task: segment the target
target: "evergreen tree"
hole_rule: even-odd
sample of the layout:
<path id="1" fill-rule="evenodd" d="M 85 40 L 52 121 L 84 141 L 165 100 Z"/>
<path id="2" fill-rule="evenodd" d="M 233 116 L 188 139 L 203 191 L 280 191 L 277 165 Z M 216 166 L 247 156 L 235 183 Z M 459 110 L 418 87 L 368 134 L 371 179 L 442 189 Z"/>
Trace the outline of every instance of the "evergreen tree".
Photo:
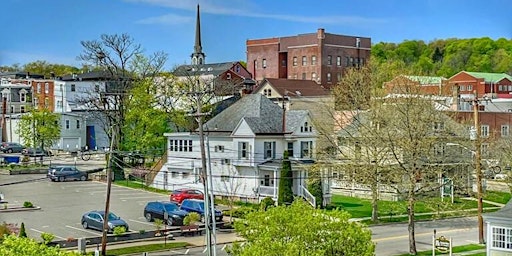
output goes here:
<path id="1" fill-rule="evenodd" d="M 22 221 L 19 234 L 19 237 L 25 237 L 25 238 L 27 237 L 27 233 L 26 232 L 24 223 Z"/>
<path id="2" fill-rule="evenodd" d="M 315 197 L 316 201 L 316 205 L 317 209 L 319 207 L 321 208 L 323 205 L 323 197 L 322 186 L 322 182 L 320 178 L 315 178 L 308 184 L 308 188 L 307 188 L 314 197 Z"/>
<path id="3" fill-rule="evenodd" d="M 288 155 L 288 151 L 284 151 L 282 165 L 281 173 L 279 182 L 278 193 L 278 205 L 291 204 L 293 201 L 293 189 L 292 191 L 293 183 L 293 176 L 291 168 L 291 164 Z"/>

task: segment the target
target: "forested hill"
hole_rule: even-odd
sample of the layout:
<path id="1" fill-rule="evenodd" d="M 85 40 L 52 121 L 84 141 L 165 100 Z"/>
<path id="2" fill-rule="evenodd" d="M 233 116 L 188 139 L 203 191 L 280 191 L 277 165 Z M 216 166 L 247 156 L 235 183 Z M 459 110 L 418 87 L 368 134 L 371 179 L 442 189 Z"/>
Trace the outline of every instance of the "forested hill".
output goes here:
<path id="1" fill-rule="evenodd" d="M 372 46 L 371 57 L 374 62 L 383 63 L 393 61 L 403 61 L 406 65 L 423 74 L 450 77 L 460 71 L 488 72 L 512 74 L 512 40 L 503 38 L 495 40 L 487 37 L 482 38 L 462 39 L 439 39 L 426 43 L 421 40 L 416 40 L 406 41 L 397 44 L 381 42 Z"/>

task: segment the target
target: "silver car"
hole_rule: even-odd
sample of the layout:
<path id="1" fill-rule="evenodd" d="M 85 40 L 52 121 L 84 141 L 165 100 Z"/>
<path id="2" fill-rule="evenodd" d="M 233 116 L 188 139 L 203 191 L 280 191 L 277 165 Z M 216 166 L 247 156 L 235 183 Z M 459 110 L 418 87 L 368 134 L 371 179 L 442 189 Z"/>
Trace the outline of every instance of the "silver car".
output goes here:
<path id="1" fill-rule="evenodd" d="M 71 180 L 75 180 L 84 181 L 88 180 L 88 176 L 87 172 L 81 171 L 76 168 L 77 167 L 71 166 L 52 166 L 54 167 L 50 167 L 47 174 L 47 178 L 51 180 L 52 181 L 57 181 L 61 182 Z"/>

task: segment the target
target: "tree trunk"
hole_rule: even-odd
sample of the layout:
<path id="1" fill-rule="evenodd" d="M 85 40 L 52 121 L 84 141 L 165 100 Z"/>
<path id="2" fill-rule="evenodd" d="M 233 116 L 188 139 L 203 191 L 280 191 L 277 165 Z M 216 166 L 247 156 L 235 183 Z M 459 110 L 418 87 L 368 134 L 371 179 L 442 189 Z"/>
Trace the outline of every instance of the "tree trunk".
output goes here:
<path id="1" fill-rule="evenodd" d="M 409 242 L 409 251 L 411 255 L 416 255 L 417 253 L 415 239 L 415 228 L 414 211 L 415 201 L 414 194 L 415 184 L 413 183 L 409 189 L 408 208 L 408 222 Z"/>
<path id="2" fill-rule="evenodd" d="M 378 199 L 379 201 L 378 194 L 378 185 L 377 183 L 373 183 L 371 187 L 372 191 L 372 222 L 376 223 L 377 221 L 378 223 Z"/>

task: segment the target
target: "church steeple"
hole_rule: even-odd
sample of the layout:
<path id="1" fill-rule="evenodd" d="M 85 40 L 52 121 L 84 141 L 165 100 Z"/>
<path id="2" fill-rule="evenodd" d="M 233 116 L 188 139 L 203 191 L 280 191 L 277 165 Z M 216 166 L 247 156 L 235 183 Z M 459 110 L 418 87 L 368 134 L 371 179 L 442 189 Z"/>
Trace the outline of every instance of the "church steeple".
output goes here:
<path id="1" fill-rule="evenodd" d="M 197 7 L 196 30 L 195 39 L 194 51 L 191 56 L 192 60 L 192 65 L 200 65 L 205 64 L 205 55 L 202 51 L 201 39 L 200 22 L 199 3 Z"/>

